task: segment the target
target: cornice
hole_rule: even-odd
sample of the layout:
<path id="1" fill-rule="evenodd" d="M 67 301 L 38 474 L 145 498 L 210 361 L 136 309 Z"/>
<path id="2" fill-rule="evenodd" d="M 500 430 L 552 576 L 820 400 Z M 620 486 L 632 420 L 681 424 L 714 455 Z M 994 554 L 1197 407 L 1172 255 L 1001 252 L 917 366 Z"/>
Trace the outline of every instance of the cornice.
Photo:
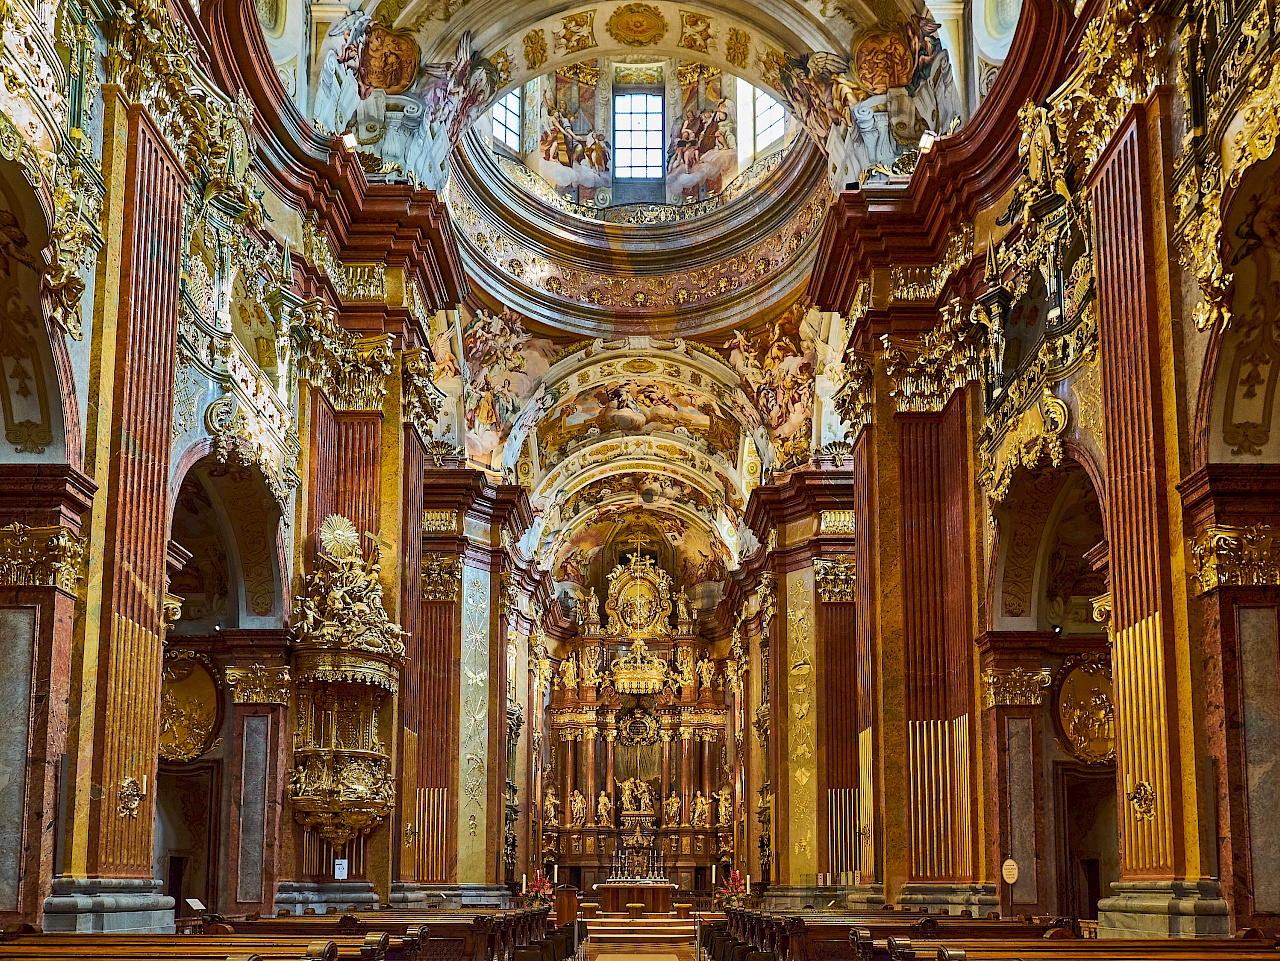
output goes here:
<path id="1" fill-rule="evenodd" d="M 260 141 L 258 170 L 273 190 L 305 212 L 312 211 L 323 224 L 339 257 L 345 261 L 373 261 L 401 268 L 418 282 L 433 311 L 459 303 L 468 290 L 444 201 L 434 192 L 402 183 L 370 183 L 358 158 L 337 139 L 325 136 L 307 123 L 285 92 L 276 73 L 251 0 L 212 0 L 201 5 L 201 21 L 206 33 L 213 76 L 224 90 L 244 90 L 255 106 L 255 133 Z"/>
<path id="2" fill-rule="evenodd" d="M 1193 533 L 1211 525 L 1246 525 L 1259 522 L 1280 523 L 1280 464 L 1228 464 L 1216 463 L 1203 466 L 1175 485 L 1181 495 L 1188 533 Z"/>
<path id="3" fill-rule="evenodd" d="M 1016 34 L 997 83 L 970 120 L 956 134 L 940 138 L 929 152 L 922 154 L 907 187 L 868 185 L 865 189 L 842 191 L 829 211 L 820 243 L 817 266 L 810 280 L 809 295 L 822 310 L 847 311 L 859 281 L 869 278 L 872 266 L 932 264 L 940 258 L 951 230 L 999 200 L 1018 179 L 1018 110 L 1027 99 L 1041 102 L 1065 79 L 1071 66 L 1068 52 L 1078 40 L 1075 20 L 1063 4 L 1050 0 L 1026 0 Z"/>

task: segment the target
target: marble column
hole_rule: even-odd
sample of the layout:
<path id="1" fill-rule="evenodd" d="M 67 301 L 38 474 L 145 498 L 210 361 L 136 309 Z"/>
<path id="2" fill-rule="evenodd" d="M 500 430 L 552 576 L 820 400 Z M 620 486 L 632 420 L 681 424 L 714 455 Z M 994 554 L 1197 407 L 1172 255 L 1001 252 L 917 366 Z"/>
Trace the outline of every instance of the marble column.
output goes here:
<path id="1" fill-rule="evenodd" d="M 665 799 L 670 791 L 671 731 L 663 730 L 659 734 L 662 746 L 661 775 L 661 786 L 660 791 L 661 799 Z"/>
<path id="2" fill-rule="evenodd" d="M 586 798 L 589 812 L 594 812 L 596 801 L 596 757 L 595 753 L 597 730 L 594 726 L 587 726 L 582 729 L 582 734 L 584 742 L 584 787 L 583 792 Z M 589 814 L 588 821 L 594 820 Z"/>
<path id="3" fill-rule="evenodd" d="M 604 734 L 606 742 L 606 789 L 611 798 L 616 801 L 617 788 L 614 764 L 615 754 L 615 743 L 617 735 L 617 731 L 611 727 Z"/>
<path id="4" fill-rule="evenodd" d="M 693 793 L 692 788 L 692 739 L 695 733 L 692 728 L 682 726 L 679 731 L 680 739 L 680 793 L 682 801 L 682 822 L 688 825 L 690 818 Z"/>
<path id="5" fill-rule="evenodd" d="M 105 235 L 118 238 L 120 257 L 108 259 L 99 280 L 119 298 L 105 303 L 102 335 L 94 338 L 92 417 L 83 466 L 98 488 L 89 529 L 92 545 L 80 644 L 84 653 L 75 678 L 71 754 L 87 760 L 68 789 L 70 814 L 64 875 L 54 879 L 42 920 L 45 930 L 173 931 L 173 905 L 152 874 L 163 633 L 161 604 L 166 585 L 171 429 L 186 172 L 145 107 L 128 103 L 120 87 L 103 85 L 104 120 Z"/>
<path id="6" fill-rule="evenodd" d="M 1202 703 L 1195 687 L 1200 657 L 1191 650 L 1181 509 L 1169 478 L 1178 476 L 1184 455 L 1178 450 L 1179 404 L 1169 291 L 1178 287 L 1180 272 L 1168 260 L 1174 214 L 1164 190 L 1154 191 L 1151 185 L 1173 182 L 1167 92 L 1131 110 L 1090 172 L 1103 403 L 1108 414 L 1104 427 L 1108 482 L 1106 504 L 1112 602 L 1113 662 L 1122 876 L 1099 906 L 1100 936 L 1190 936 L 1228 933 L 1230 924 L 1218 883 L 1211 880 L 1199 827 L 1212 808 L 1209 779 L 1192 726 L 1182 723 Z"/>

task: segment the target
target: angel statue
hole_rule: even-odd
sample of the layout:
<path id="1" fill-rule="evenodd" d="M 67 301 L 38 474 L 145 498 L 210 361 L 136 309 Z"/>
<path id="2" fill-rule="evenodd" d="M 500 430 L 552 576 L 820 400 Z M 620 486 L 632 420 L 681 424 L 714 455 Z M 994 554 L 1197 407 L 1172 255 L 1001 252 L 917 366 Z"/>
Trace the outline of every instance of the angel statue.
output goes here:
<path id="1" fill-rule="evenodd" d="M 543 819 L 545 824 L 550 825 L 554 825 L 558 823 L 558 810 L 560 803 L 554 787 L 549 787 L 543 801 Z"/>
<path id="2" fill-rule="evenodd" d="M 672 827 L 679 826 L 681 820 L 682 808 L 682 800 L 676 792 L 672 791 L 665 800 L 664 805 L 664 813 L 663 818 L 665 826 Z"/>
<path id="3" fill-rule="evenodd" d="M 582 827 L 585 825 L 587 816 L 587 807 L 586 800 L 581 791 L 575 789 L 570 796 L 570 826 L 577 827 Z"/>
<path id="4" fill-rule="evenodd" d="M 715 795 L 717 803 L 717 826 L 727 826 L 731 824 L 732 818 L 732 794 L 728 786 L 726 785 L 721 787 L 719 791 Z"/>
<path id="5" fill-rule="evenodd" d="M 578 686 L 578 678 L 577 663 L 575 655 L 571 653 L 561 662 L 558 678 L 558 686 L 568 690 L 575 690 Z"/>
<path id="6" fill-rule="evenodd" d="M 712 691 L 716 674 L 714 664 L 706 654 L 698 661 L 696 667 L 696 671 L 700 681 L 701 691 Z"/>
<path id="7" fill-rule="evenodd" d="M 596 826 L 612 826 L 613 822 L 613 803 L 610 797 L 606 792 L 602 790 L 599 795 L 597 804 L 596 821 Z"/>
<path id="8" fill-rule="evenodd" d="M 691 826 L 707 828 L 711 826 L 711 808 L 710 799 L 704 796 L 700 790 L 695 793 L 692 805 L 693 812 L 691 820 Z"/>

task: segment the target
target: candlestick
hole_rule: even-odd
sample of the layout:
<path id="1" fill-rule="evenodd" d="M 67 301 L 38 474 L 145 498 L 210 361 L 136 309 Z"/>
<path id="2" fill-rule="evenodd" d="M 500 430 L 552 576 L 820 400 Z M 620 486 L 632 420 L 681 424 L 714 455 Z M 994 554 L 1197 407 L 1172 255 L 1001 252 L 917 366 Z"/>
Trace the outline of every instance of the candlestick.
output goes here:
<path id="1" fill-rule="evenodd" d="M 558 884 L 558 863 L 553 866 L 553 884 Z"/>
<path id="2" fill-rule="evenodd" d="M 711 867 L 711 885 L 714 889 L 716 878 L 716 866 L 714 863 Z"/>
<path id="3" fill-rule="evenodd" d="M 746 894 L 749 895 L 751 891 L 751 877 L 748 873 L 746 876 Z"/>
<path id="4" fill-rule="evenodd" d="M 527 893 L 527 875 L 522 874 L 522 879 L 521 890 L 522 894 Z"/>

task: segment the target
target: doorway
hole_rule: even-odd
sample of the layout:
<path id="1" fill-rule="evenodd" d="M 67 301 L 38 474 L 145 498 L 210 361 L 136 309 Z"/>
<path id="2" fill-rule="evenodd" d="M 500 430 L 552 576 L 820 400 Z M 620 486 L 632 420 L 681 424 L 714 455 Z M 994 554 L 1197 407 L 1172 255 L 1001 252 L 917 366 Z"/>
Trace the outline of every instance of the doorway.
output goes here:
<path id="1" fill-rule="evenodd" d="M 1115 765 L 1109 764 L 1096 766 L 1059 765 L 1056 778 L 1059 821 L 1059 913 L 1082 920 L 1096 920 L 1098 916 L 1098 901 L 1110 894 L 1110 885 L 1119 878 L 1120 865 Z"/>

